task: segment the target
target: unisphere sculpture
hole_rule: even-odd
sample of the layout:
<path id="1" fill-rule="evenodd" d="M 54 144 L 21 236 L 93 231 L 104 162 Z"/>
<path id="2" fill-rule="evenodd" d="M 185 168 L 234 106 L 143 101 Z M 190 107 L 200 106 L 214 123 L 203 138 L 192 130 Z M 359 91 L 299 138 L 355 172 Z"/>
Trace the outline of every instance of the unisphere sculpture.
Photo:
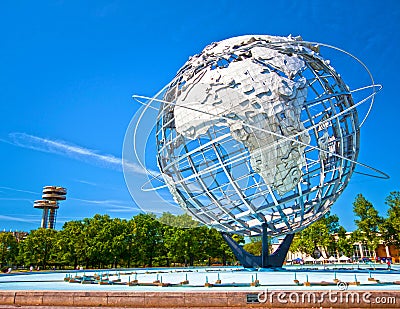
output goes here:
<path id="1" fill-rule="evenodd" d="M 357 163 L 360 139 L 360 121 L 356 107 L 361 103 L 353 101 L 352 92 L 328 61 L 320 55 L 318 45 L 305 42 L 300 38 L 259 35 L 246 35 L 232 38 L 208 45 L 201 53 L 190 58 L 169 85 L 156 97 L 149 99 L 147 106 L 158 104 L 158 114 L 156 122 L 157 163 L 163 180 L 177 203 L 197 220 L 222 231 L 247 235 L 261 235 L 267 236 L 289 235 L 279 258 L 274 262 L 264 253 L 264 258 L 242 257 L 242 263 L 248 266 L 281 266 L 293 233 L 299 231 L 324 215 L 347 186 Z M 225 237 L 237 255 L 247 255 L 239 250 L 225 232 Z M 372 105 L 376 85 L 372 84 L 373 93 L 370 97 Z"/>

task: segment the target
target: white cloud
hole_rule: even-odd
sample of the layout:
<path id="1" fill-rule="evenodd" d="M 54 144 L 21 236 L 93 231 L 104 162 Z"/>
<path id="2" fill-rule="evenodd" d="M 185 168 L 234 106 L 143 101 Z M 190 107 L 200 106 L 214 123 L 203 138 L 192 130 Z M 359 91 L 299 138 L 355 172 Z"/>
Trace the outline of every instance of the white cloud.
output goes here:
<path id="1" fill-rule="evenodd" d="M 118 200 L 91 200 L 76 198 L 71 198 L 69 199 L 74 200 L 86 203 L 101 205 L 115 206 L 118 205 L 125 205 L 126 203 L 126 201 Z"/>
<path id="2" fill-rule="evenodd" d="M 0 200 L 3 201 L 26 201 L 33 204 L 34 200 L 23 198 L 14 198 L 0 197 Z"/>
<path id="3" fill-rule="evenodd" d="M 107 210 L 108 212 L 113 213 L 130 213 L 134 212 L 136 213 L 141 210 L 135 207 L 134 209 L 132 206 L 112 205 L 115 207 L 109 208 Z"/>
<path id="4" fill-rule="evenodd" d="M 0 220 L 19 221 L 17 222 L 30 222 L 28 223 L 40 222 L 40 219 L 25 219 L 21 217 L 17 217 L 2 215 L 0 215 Z"/>
<path id="5" fill-rule="evenodd" d="M 96 186 L 94 187 L 100 186 L 96 183 L 84 180 L 75 180 L 76 182 L 91 186 Z"/>
<path id="6" fill-rule="evenodd" d="M 37 195 L 41 195 L 41 193 L 25 190 L 18 189 L 9 187 L 0 186 L 0 189 L 13 191 L 17 192 L 26 193 Z"/>
<path id="7" fill-rule="evenodd" d="M 61 140 L 53 140 L 23 133 L 14 132 L 16 133 L 9 133 L 10 141 L 0 140 L 5 142 L 10 143 L 16 146 L 30 149 L 50 153 L 57 154 L 93 164 L 99 166 L 116 170 L 122 171 L 122 159 L 109 154 L 101 154 L 96 150 L 91 149 L 71 144 Z M 147 171 L 138 164 L 127 162 L 123 162 L 131 172 L 140 174 L 147 175 Z"/>
<path id="8" fill-rule="evenodd" d="M 76 198 L 70 198 L 70 200 L 73 200 L 81 202 L 87 204 L 91 204 L 95 205 L 99 207 L 105 207 L 107 211 L 108 210 L 112 210 L 115 211 L 122 212 L 122 209 L 125 212 L 137 211 L 139 210 L 135 204 L 133 202 L 121 200 L 91 200 Z"/>

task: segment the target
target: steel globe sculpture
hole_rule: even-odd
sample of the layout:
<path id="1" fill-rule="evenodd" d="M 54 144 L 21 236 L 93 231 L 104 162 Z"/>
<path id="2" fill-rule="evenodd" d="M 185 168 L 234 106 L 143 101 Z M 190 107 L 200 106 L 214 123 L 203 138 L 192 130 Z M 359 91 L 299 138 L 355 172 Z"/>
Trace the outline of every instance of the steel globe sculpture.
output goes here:
<path id="1" fill-rule="evenodd" d="M 167 187 L 177 203 L 196 220 L 222 231 L 225 238 L 245 266 L 254 267 L 280 266 L 295 232 L 299 231 L 320 218 L 327 212 L 346 187 L 356 167 L 360 142 L 360 127 L 365 119 L 359 119 L 358 106 L 369 100 L 372 107 L 374 95 L 379 88 L 374 82 L 366 88 L 372 89 L 372 94 L 360 102 L 354 102 L 353 91 L 346 84 L 330 62 L 320 54 L 318 45 L 304 41 L 299 37 L 281 37 L 262 35 L 246 35 L 232 38 L 208 45 L 201 53 L 191 57 L 179 71 L 173 80 L 158 94 L 146 102 L 142 115 L 150 108 L 157 110 L 154 133 L 156 157 L 160 175 L 150 175 L 148 185 L 156 180 L 163 183 L 158 187 Z M 250 256 L 234 243 L 228 233 L 268 236 L 288 235 L 281 247 L 281 251 L 270 257 L 267 253 L 265 240 L 262 258 Z M 139 100 L 144 97 L 135 96 Z"/>

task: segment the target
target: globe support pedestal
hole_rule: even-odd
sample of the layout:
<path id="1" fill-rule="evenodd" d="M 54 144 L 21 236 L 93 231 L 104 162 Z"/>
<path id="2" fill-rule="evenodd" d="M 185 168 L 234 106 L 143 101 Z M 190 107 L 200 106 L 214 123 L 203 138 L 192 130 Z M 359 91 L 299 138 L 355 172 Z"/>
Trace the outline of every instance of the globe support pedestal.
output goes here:
<path id="1" fill-rule="evenodd" d="M 287 234 L 282 242 L 274 253 L 269 254 L 268 246 L 268 235 L 266 232 L 266 224 L 263 224 L 262 245 L 262 256 L 255 256 L 251 254 L 246 251 L 227 233 L 221 232 L 223 238 L 226 241 L 236 257 L 241 263 L 244 268 L 278 268 L 282 267 L 284 261 L 287 253 L 293 240 L 294 234 Z"/>
<path id="2" fill-rule="evenodd" d="M 270 263 L 269 262 L 269 246 L 267 230 L 266 223 L 263 223 L 262 226 L 262 256 L 261 254 L 262 260 L 262 268 L 267 268 Z M 278 266 L 281 267 L 282 265 Z M 282 263 L 283 265 L 283 260 Z"/>

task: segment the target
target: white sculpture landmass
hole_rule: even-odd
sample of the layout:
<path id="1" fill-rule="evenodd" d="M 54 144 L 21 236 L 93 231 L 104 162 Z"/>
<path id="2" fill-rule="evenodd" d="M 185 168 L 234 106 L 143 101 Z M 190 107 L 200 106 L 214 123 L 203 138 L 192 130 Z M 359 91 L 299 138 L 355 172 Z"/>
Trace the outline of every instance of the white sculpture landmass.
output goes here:
<path id="1" fill-rule="evenodd" d="M 293 189 L 299 182 L 302 174 L 301 170 L 305 164 L 303 154 L 305 145 L 310 143 L 310 136 L 301 121 L 300 116 L 303 104 L 307 96 L 307 85 L 304 77 L 295 79 L 296 74 L 304 69 L 306 64 L 296 54 L 290 55 L 271 49 L 251 44 L 257 41 L 251 36 L 233 38 L 210 45 L 200 54 L 191 58 L 186 65 L 191 64 L 193 69 L 184 71 L 183 78 L 185 82 L 176 98 L 176 105 L 174 109 L 175 124 L 177 132 L 190 139 L 194 139 L 205 133 L 212 126 L 228 126 L 233 138 L 246 146 L 250 154 L 250 162 L 253 169 L 262 177 L 264 181 L 281 195 Z M 200 66 L 204 56 L 223 54 L 226 58 L 235 53 L 235 46 L 242 46 L 249 43 L 249 54 L 238 61 L 225 59 L 227 64 L 201 70 L 194 70 Z M 273 42 L 287 40 L 288 38 L 265 36 L 259 37 Z M 279 136 L 293 137 L 301 143 L 286 139 Z M 285 74 L 277 74 L 278 70 Z M 268 133 L 275 132 L 278 136 Z"/>

